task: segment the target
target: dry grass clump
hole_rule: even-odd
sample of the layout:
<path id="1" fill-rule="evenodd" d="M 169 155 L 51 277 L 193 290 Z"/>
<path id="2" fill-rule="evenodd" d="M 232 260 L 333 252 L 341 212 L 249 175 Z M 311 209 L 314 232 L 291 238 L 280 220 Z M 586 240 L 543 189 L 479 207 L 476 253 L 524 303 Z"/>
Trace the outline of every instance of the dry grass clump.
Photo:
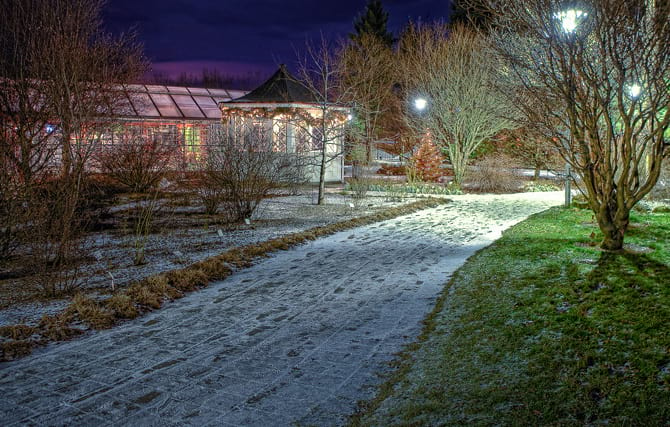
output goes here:
<path id="1" fill-rule="evenodd" d="M 237 248 L 228 251 L 220 256 L 221 260 L 237 268 L 245 268 L 250 266 L 251 264 L 247 257 L 245 257 L 242 250 Z"/>
<path id="2" fill-rule="evenodd" d="M 209 281 L 209 276 L 202 269 L 194 268 L 186 268 L 188 269 L 177 270 L 166 273 L 166 277 L 170 286 L 181 292 L 188 292 L 196 290 L 199 287 L 203 287 L 207 285 Z"/>
<path id="3" fill-rule="evenodd" d="M 113 312 L 104 307 L 97 301 L 80 293 L 73 298 L 71 303 L 66 310 L 66 313 L 70 313 L 90 327 L 97 330 L 111 328 L 115 322 L 115 317 Z"/>
<path id="4" fill-rule="evenodd" d="M 221 256 L 218 256 L 202 261 L 192 265 L 191 267 L 204 273 L 210 281 L 215 280 L 222 280 L 228 277 L 232 273 L 232 269 L 228 265 L 222 258 Z M 205 286 L 206 284 L 201 285 Z"/>
<path id="5" fill-rule="evenodd" d="M 37 328 L 28 325 L 22 324 L 15 325 L 5 326 L 0 327 L 0 336 L 14 340 L 23 340 L 29 338 L 37 332 Z"/>
<path id="6" fill-rule="evenodd" d="M 147 287 L 140 284 L 133 284 L 128 290 L 128 294 L 136 304 L 152 309 L 159 309 L 162 304 L 162 300 L 161 296 L 156 294 L 148 289 Z"/>
<path id="7" fill-rule="evenodd" d="M 73 320 L 73 316 L 66 311 L 66 312 L 54 316 L 44 315 L 41 319 L 38 325 L 39 333 L 46 341 L 61 341 L 66 340 L 83 333 L 82 329 L 74 328 L 69 326 Z"/>
<path id="8" fill-rule="evenodd" d="M 105 306 L 114 313 L 114 317 L 122 319 L 133 319 L 137 317 L 139 313 L 130 296 L 120 293 L 115 294 L 104 302 Z"/>
<path id="9" fill-rule="evenodd" d="M 126 293 L 136 304 L 147 307 L 151 309 L 156 309 L 160 308 L 164 297 L 168 296 L 168 293 L 173 294 L 169 290 L 170 286 L 168 284 L 166 276 L 162 274 L 150 277 L 142 281 L 135 283 L 129 287 Z"/>
<path id="10" fill-rule="evenodd" d="M 0 343 L 0 361 L 8 361 L 23 357 L 29 355 L 32 351 L 33 346 L 34 348 L 35 342 L 28 340 L 17 340 L 13 341 Z"/>

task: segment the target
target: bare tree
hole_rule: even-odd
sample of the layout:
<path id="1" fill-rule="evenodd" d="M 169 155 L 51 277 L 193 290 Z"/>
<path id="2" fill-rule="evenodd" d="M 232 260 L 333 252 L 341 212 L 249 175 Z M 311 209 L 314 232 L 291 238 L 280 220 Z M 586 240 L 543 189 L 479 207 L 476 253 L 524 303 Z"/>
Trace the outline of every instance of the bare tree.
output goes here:
<path id="1" fill-rule="evenodd" d="M 15 178 L 12 184 L 21 183 L 19 191 L 13 190 L 13 196 L 33 213 L 31 239 L 48 235 L 42 260 L 54 269 L 69 268 L 66 261 L 71 258 L 72 239 L 76 239 L 79 233 L 78 209 L 81 205 L 86 162 L 113 114 L 127 101 L 121 86 L 142 74 L 146 63 L 132 36 L 112 37 L 103 32 L 100 17 L 103 0 L 55 0 L 47 2 L 36 0 L 0 0 L 1 15 L 0 20 L 0 96 L 2 120 L 2 166 L 8 165 Z M 45 184 L 60 160 L 61 173 L 58 184 Z M 44 234 L 37 229 L 45 226 Z M 37 218 L 45 214 L 50 218 Z"/>
<path id="2" fill-rule="evenodd" d="M 115 39 L 103 31 L 100 15 L 104 0 L 56 0 L 40 7 L 48 9 L 46 14 L 49 22 L 45 24 L 49 35 L 43 40 L 51 54 L 42 59 L 43 76 L 43 91 L 58 122 L 61 134 L 60 143 L 63 174 L 73 173 L 85 163 L 98 142 L 98 137 L 114 119 L 128 107 L 127 98 L 123 92 L 123 85 L 139 78 L 146 68 L 146 62 L 142 54 L 141 45 L 136 42 L 133 35 L 123 35 Z"/>
<path id="3" fill-rule="evenodd" d="M 364 33 L 340 50 L 339 67 L 342 83 L 346 88 L 347 103 L 352 106 L 354 116 L 352 126 L 361 126 L 359 134 L 362 143 L 366 149 L 366 161 L 371 162 L 372 148 L 383 133 L 384 118 L 391 110 L 394 100 L 393 88 L 395 81 L 395 74 L 393 70 L 393 51 L 387 42 L 374 35 Z"/>
<path id="4" fill-rule="evenodd" d="M 56 149 L 55 144 L 49 144 L 54 128 L 48 125 L 56 120 L 50 104 L 44 97 L 42 60 L 49 52 L 44 43 L 45 35 L 38 30 L 47 19 L 45 7 L 33 9 L 34 5 L 26 1 L 0 0 L 0 8 L 4 11 L 0 15 L 0 90 L 0 131 L 1 144 L 0 149 L 1 165 L 10 179 L 5 182 L 14 185 L 22 184 L 28 186 L 41 177 L 48 167 Z"/>
<path id="5" fill-rule="evenodd" d="M 509 75 L 525 90 L 509 93 L 511 99 L 520 109 L 528 122 L 536 123 L 548 138 L 556 142 L 556 147 L 578 176 L 582 191 L 586 196 L 604 236 L 601 248 L 609 250 L 622 249 L 632 207 L 652 190 L 659 176 L 663 160 L 668 154 L 668 129 L 670 123 L 670 5 L 665 1 L 637 0 L 614 0 L 582 1 L 570 6 L 560 0 L 486 0 L 494 16 L 496 49 L 508 63 Z"/>
<path id="6" fill-rule="evenodd" d="M 207 162 L 202 185 L 200 191 L 206 203 L 211 203 L 210 211 L 214 212 L 219 205 L 224 204 L 224 213 L 229 221 L 240 221 L 250 218 L 262 200 L 274 189 L 279 187 L 284 183 L 304 179 L 304 169 L 303 158 L 294 154 L 273 151 L 272 124 L 268 121 L 239 117 L 229 119 L 226 124 L 210 126 L 207 133 Z"/>
<path id="7" fill-rule="evenodd" d="M 399 76 L 407 93 L 407 98 L 422 97 L 428 101 L 427 108 L 419 113 L 409 110 L 405 116 L 409 126 L 419 135 L 428 134 L 436 144 L 447 153 L 454 170 L 454 184 L 461 185 L 466 174 L 468 162 L 472 154 L 483 141 L 492 137 L 502 130 L 513 126 L 510 116 L 511 106 L 497 94 L 496 85 L 501 66 L 490 49 L 485 38 L 465 26 L 457 25 L 450 29 L 445 25 L 437 23 L 431 25 L 411 24 L 401 36 L 399 44 Z"/>
<path id="8" fill-rule="evenodd" d="M 348 87 L 344 85 L 338 59 L 341 46 L 332 46 L 322 37 L 319 45 L 307 44 L 305 57 L 300 61 L 297 79 L 312 95 L 314 99 L 315 111 L 311 112 L 303 109 L 295 109 L 293 116 L 293 123 L 305 137 L 313 142 L 318 153 L 316 164 L 319 172 L 318 204 L 323 204 L 325 200 L 325 183 L 327 165 L 344 154 L 344 146 L 343 142 L 347 131 L 347 124 L 349 109 L 344 106 L 349 98 Z"/>

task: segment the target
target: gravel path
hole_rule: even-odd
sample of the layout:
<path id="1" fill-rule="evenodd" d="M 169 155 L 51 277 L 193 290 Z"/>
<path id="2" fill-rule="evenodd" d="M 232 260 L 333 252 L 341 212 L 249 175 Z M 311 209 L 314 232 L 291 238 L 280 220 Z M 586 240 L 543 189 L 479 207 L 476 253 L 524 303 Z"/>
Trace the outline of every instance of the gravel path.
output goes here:
<path id="1" fill-rule="evenodd" d="M 448 276 L 474 252 L 498 238 L 502 230 L 531 214 L 560 203 L 561 193 L 532 193 L 500 196 L 453 196 L 453 203 L 376 224 L 342 232 L 278 254 L 205 289 L 192 294 L 138 320 L 67 343 L 51 345 L 26 358 L 0 365 L 0 413 L 3 425 L 256 425 L 260 426 L 305 425 L 340 425 L 355 410 L 357 401 L 371 397 L 394 354 L 419 334 L 422 320 L 431 309 Z"/>

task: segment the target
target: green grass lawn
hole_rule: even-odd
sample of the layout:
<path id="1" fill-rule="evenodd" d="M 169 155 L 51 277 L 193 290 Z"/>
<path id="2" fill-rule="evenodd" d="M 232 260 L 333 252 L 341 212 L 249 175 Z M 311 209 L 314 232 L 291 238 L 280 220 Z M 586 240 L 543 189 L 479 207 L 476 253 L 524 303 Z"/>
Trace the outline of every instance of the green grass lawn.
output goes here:
<path id="1" fill-rule="evenodd" d="M 420 341 L 401 355 L 397 372 L 381 389 L 377 399 L 367 403 L 363 412 L 351 422 L 355 425 L 440 425 L 463 424 L 490 425 L 578 425 L 589 424 L 636 425 L 668 425 L 670 421 L 670 214 L 634 214 L 626 242 L 639 251 L 619 254 L 605 253 L 590 245 L 600 240 L 591 211 L 555 208 L 531 218 L 507 231 L 498 242 L 476 254 L 454 275 L 429 318 Z"/>

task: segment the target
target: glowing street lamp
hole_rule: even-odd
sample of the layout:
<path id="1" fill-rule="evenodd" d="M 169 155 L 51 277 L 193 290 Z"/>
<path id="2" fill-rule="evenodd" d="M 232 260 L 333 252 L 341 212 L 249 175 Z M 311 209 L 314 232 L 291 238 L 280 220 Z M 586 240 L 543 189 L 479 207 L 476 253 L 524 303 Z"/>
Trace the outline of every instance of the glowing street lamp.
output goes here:
<path id="1" fill-rule="evenodd" d="M 632 99 L 636 99 L 641 95 L 642 91 L 642 87 L 638 84 L 631 84 L 628 89 L 628 93 Z"/>
<path id="2" fill-rule="evenodd" d="M 567 33 L 574 33 L 579 24 L 580 21 L 588 15 L 586 12 L 579 10 L 574 9 L 570 9 L 553 15 L 560 21 L 563 31 Z"/>
<path id="3" fill-rule="evenodd" d="M 414 106 L 416 110 L 420 112 L 426 109 L 427 107 L 427 100 L 424 98 L 416 98 L 414 101 Z"/>

